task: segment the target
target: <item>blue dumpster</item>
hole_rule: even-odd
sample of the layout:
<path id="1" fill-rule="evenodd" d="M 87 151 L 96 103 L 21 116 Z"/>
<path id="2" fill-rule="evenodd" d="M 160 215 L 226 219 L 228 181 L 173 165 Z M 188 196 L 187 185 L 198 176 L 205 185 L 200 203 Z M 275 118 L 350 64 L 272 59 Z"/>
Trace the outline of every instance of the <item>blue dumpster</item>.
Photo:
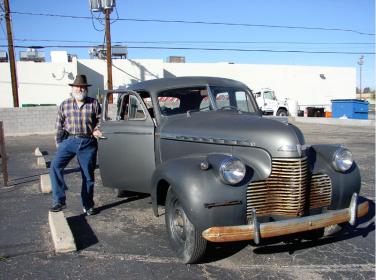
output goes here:
<path id="1" fill-rule="evenodd" d="M 352 119 L 368 119 L 368 102 L 363 100 L 353 99 L 334 99 L 336 100 L 332 100 L 332 117 L 335 118 L 346 117 Z"/>

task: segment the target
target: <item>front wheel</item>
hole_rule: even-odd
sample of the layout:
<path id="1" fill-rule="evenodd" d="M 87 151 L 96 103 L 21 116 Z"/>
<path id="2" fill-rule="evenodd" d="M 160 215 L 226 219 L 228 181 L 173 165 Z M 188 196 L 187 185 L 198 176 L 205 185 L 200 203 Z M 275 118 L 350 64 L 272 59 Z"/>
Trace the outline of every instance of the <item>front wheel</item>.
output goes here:
<path id="1" fill-rule="evenodd" d="M 202 257 L 206 249 L 207 241 L 202 237 L 202 233 L 193 225 L 187 216 L 177 197 L 170 186 L 167 194 L 166 201 L 166 209 L 165 220 L 168 237 L 172 248 L 180 259 L 185 263 L 195 263 Z"/>

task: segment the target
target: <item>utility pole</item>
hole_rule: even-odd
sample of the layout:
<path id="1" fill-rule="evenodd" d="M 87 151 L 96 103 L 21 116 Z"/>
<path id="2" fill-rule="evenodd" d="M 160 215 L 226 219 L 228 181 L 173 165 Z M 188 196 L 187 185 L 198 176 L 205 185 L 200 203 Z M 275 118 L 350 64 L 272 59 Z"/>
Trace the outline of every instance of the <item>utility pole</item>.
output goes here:
<path id="1" fill-rule="evenodd" d="M 360 89 L 360 95 L 359 99 L 362 99 L 362 66 L 364 63 L 364 57 L 365 56 L 361 55 L 357 63 L 358 63 L 359 67 L 359 75 L 360 73 L 359 80 L 360 86 L 359 91 Z"/>
<path id="2" fill-rule="evenodd" d="M 105 15 L 105 26 L 106 46 L 106 50 L 107 72 L 107 90 L 113 90 L 112 75 L 112 57 L 111 44 L 110 23 L 111 25 L 110 19 L 110 15 L 113 9 L 116 5 L 114 0 L 89 0 L 90 8 L 91 12 L 103 12 Z M 112 93 L 108 98 L 109 103 L 113 103 L 113 98 Z"/>
<path id="3" fill-rule="evenodd" d="M 7 32 L 8 44 L 8 50 L 10 63 L 11 81 L 12 85 L 13 101 L 14 107 L 19 107 L 18 90 L 17 80 L 16 69 L 16 64 L 15 60 L 14 51 L 13 39 L 11 22 L 10 13 L 9 0 L 4 0 L 5 15 Z"/>
<path id="4" fill-rule="evenodd" d="M 112 75 L 112 64 L 111 47 L 111 43 L 110 24 L 110 16 L 111 10 L 109 9 L 105 9 L 105 19 L 106 27 L 105 25 L 106 41 L 106 51 L 107 71 L 107 86 L 108 90 L 113 90 Z M 113 104 L 113 98 L 112 93 L 109 97 L 109 103 Z"/>

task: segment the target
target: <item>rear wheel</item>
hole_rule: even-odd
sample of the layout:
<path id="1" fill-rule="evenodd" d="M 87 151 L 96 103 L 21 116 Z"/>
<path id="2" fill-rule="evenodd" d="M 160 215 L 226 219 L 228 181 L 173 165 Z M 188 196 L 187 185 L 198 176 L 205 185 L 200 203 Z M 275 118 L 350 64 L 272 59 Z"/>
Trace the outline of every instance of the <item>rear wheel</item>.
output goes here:
<path id="1" fill-rule="evenodd" d="M 286 109 L 278 109 L 277 113 L 275 114 L 278 116 L 288 116 L 288 113 Z"/>
<path id="2" fill-rule="evenodd" d="M 191 222 L 187 216 L 177 197 L 174 193 L 171 187 L 170 187 L 167 194 L 166 201 L 166 212 L 165 216 L 166 228 L 170 243 L 177 256 L 185 263 L 195 263 L 202 257 L 206 249 L 207 241 L 202 237 L 202 233 Z"/>

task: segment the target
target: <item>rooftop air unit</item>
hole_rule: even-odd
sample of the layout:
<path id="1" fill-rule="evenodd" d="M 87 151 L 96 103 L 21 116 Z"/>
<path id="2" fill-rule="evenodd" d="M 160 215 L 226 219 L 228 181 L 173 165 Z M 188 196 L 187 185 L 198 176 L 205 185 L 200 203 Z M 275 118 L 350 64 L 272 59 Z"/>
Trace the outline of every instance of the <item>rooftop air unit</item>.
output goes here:
<path id="1" fill-rule="evenodd" d="M 77 60 L 78 58 L 77 54 L 68 54 L 68 62 L 73 62 L 74 58 L 75 59 Z"/>
<path id="2" fill-rule="evenodd" d="M 116 45 L 114 46 L 113 46 L 111 51 L 112 53 L 112 57 L 117 58 L 122 58 L 126 59 L 128 53 L 127 48 L 126 46 Z"/>
<path id="3" fill-rule="evenodd" d="M 90 49 L 89 48 L 89 53 L 90 59 L 101 59 L 105 60 L 106 58 L 106 48 L 105 48 L 102 46 L 97 46 Z M 111 56 L 114 58 L 127 58 L 128 51 L 126 46 L 114 45 L 116 46 L 112 46 L 111 51 Z"/>
<path id="4" fill-rule="evenodd" d="M 6 51 L 1 51 L 0 49 L 0 62 L 8 62 L 8 55 Z"/>
<path id="5" fill-rule="evenodd" d="M 94 47 L 90 49 L 89 48 L 89 53 L 90 59 L 102 59 L 102 60 L 106 59 L 106 50 L 101 46 L 96 46 L 98 47 Z"/>
<path id="6" fill-rule="evenodd" d="M 43 52 L 37 51 L 37 50 L 33 48 L 30 48 L 26 51 L 20 51 L 20 61 L 26 61 L 41 62 L 45 62 L 45 53 Z"/>
<path id="7" fill-rule="evenodd" d="M 167 62 L 170 63 L 185 63 L 185 57 L 183 56 L 170 56 L 167 58 Z"/>

